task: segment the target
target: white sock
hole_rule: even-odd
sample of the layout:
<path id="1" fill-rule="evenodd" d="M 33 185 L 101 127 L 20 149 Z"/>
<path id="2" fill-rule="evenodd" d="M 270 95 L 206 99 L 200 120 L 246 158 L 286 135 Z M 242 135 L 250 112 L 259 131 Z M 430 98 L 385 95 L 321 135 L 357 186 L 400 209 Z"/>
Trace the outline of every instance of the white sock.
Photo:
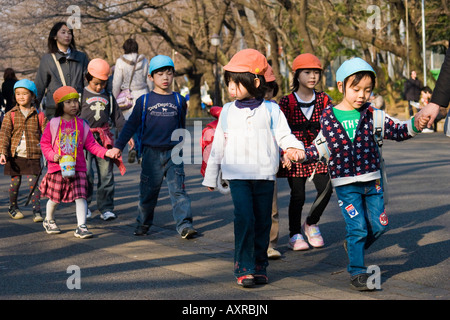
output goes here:
<path id="1" fill-rule="evenodd" d="M 86 199 L 83 198 L 75 199 L 76 207 L 77 225 L 79 226 L 84 224 L 86 223 L 87 207 L 87 203 Z"/>
<path id="2" fill-rule="evenodd" d="M 58 204 L 59 203 L 53 202 L 53 201 L 49 199 L 47 202 L 46 207 L 46 217 L 45 219 L 49 221 L 52 220 L 54 220 L 54 213 Z"/>

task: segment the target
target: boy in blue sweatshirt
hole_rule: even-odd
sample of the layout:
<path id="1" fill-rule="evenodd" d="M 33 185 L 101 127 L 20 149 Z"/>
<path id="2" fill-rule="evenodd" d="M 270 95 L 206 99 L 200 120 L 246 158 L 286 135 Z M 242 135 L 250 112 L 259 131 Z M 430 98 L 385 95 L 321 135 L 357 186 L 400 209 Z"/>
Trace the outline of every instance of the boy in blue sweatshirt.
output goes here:
<path id="1" fill-rule="evenodd" d="M 165 176 L 173 209 L 173 216 L 176 223 L 177 232 L 184 238 L 190 238 L 197 233 L 192 224 L 191 202 L 185 190 L 184 181 L 185 176 L 183 162 L 176 164 L 171 159 L 172 149 L 181 141 L 172 141 L 171 137 L 174 130 L 185 127 L 185 122 L 187 105 L 185 99 L 179 94 L 171 90 L 175 70 L 173 61 L 169 56 L 159 55 L 150 60 L 148 76 L 154 82 L 154 89 L 149 93 L 141 96 L 137 101 L 134 109 L 115 143 L 114 151 L 120 154 L 130 139 L 139 130 L 141 134 L 141 152 L 142 156 L 140 189 L 137 221 L 138 225 L 134 233 L 136 235 L 146 235 L 153 222 L 154 211 L 162 182 Z"/>

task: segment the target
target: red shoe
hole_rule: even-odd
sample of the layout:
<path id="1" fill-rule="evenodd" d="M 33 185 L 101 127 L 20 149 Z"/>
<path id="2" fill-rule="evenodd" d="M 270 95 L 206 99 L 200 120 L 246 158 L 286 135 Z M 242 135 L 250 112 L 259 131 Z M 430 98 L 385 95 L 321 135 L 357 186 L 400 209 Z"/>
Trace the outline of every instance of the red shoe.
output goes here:
<path id="1" fill-rule="evenodd" d="M 238 285 L 246 288 L 247 287 L 252 287 L 255 283 L 255 278 L 252 276 L 254 275 L 245 275 L 237 278 L 237 283 Z"/>

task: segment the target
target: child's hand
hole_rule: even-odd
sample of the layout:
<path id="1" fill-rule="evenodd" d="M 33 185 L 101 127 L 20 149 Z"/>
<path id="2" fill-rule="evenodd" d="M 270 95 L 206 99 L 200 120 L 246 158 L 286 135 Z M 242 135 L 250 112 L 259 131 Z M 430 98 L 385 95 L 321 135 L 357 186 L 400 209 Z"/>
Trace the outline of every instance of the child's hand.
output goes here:
<path id="1" fill-rule="evenodd" d="M 424 118 L 426 117 L 421 117 L 419 120 L 419 130 L 421 131 L 426 128 L 429 121 L 431 117 L 429 115 L 428 117 Z"/>
<path id="2" fill-rule="evenodd" d="M 210 191 L 214 191 L 216 189 L 212 187 L 208 187 L 206 188 Z"/>
<path id="3" fill-rule="evenodd" d="M 5 165 L 7 161 L 6 160 L 6 156 L 3 154 L 1 154 L 0 157 L 0 163 L 1 165 Z"/>
<path id="4" fill-rule="evenodd" d="M 120 157 L 121 153 L 120 149 L 116 148 L 111 148 L 113 149 L 108 149 L 106 153 L 105 152 L 105 156 L 106 156 L 112 159 L 118 159 Z"/>
<path id="5" fill-rule="evenodd" d="M 284 153 L 281 160 L 282 164 L 283 169 L 284 168 L 288 168 L 286 169 L 290 170 L 292 166 L 292 164 L 290 160 L 287 155 L 287 153 Z"/>
<path id="6" fill-rule="evenodd" d="M 131 138 L 128 143 L 130 150 L 134 149 L 135 145 L 135 142 L 133 138 Z"/>
<path id="7" fill-rule="evenodd" d="M 289 147 L 286 151 L 287 157 L 290 160 L 296 162 L 302 162 L 305 158 L 305 151 L 300 149 L 290 148 Z"/>
<path id="8" fill-rule="evenodd" d="M 55 163 L 58 163 L 62 157 L 60 156 L 62 155 L 56 154 L 55 154 L 53 159 Z"/>

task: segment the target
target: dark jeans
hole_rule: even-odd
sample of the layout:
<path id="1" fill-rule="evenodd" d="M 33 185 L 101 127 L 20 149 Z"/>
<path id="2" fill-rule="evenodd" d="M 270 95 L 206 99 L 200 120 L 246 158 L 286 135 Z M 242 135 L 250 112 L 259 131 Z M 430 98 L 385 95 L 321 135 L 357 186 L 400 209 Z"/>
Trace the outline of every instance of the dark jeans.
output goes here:
<path id="1" fill-rule="evenodd" d="M 235 241 L 234 274 L 237 277 L 250 274 L 266 274 L 266 268 L 268 264 L 267 250 L 269 245 L 271 224 L 271 218 L 272 204 L 274 189 L 274 181 L 264 180 L 230 180 L 230 189 L 234 207 L 234 225 Z"/>
<path id="2" fill-rule="evenodd" d="M 289 208 L 288 212 L 290 237 L 301 232 L 301 221 L 302 211 L 306 197 L 306 192 L 305 187 L 308 177 L 288 177 L 288 182 L 291 189 Z M 322 200 L 308 216 L 306 222 L 308 225 L 317 224 L 330 199 L 332 194 L 332 187 Z M 317 191 L 316 200 L 325 189 L 330 178 L 328 174 L 318 174 L 316 173 L 313 179 L 313 182 Z"/>
<path id="3" fill-rule="evenodd" d="M 192 227 L 192 221 L 191 202 L 185 190 L 185 176 L 183 163 L 177 164 L 173 163 L 171 155 L 172 149 L 164 150 L 156 148 L 144 147 L 142 154 L 140 185 L 139 204 L 138 208 L 139 212 L 138 221 L 141 225 L 151 226 L 153 224 L 154 210 L 156 206 L 160 189 L 165 177 L 172 205 L 173 217 L 176 223 L 176 230 L 180 235 L 184 227 Z"/>

